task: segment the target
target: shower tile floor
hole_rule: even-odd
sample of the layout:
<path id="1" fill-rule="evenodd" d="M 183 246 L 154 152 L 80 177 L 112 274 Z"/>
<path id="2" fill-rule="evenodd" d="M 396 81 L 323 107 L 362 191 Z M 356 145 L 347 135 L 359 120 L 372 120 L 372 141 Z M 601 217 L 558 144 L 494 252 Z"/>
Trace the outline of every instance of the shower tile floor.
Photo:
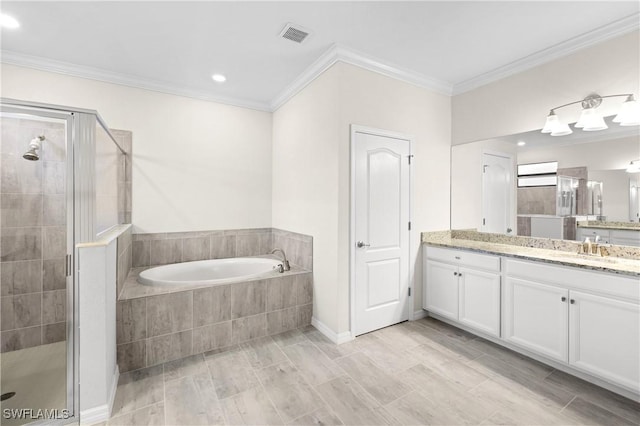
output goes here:
<path id="1" fill-rule="evenodd" d="M 66 341 L 38 346 L 0 354 L 1 372 L 1 393 L 16 392 L 15 396 L 1 403 L 1 409 L 29 408 L 34 409 L 64 409 L 66 404 L 66 387 L 67 355 Z M 27 423 L 27 420 L 11 419 L 6 419 L 0 415 L 0 425 L 19 425 Z"/>
<path id="2" fill-rule="evenodd" d="M 364 335 L 351 342 L 336 346 L 312 327 L 263 338 L 229 349 L 191 357 L 121 375 L 109 425 L 302 424 L 351 424 L 366 425 L 389 424 L 490 424 L 565 425 L 569 424 L 636 425 L 640 424 L 640 404 L 622 397 L 433 319 L 429 318 L 396 325 Z"/>

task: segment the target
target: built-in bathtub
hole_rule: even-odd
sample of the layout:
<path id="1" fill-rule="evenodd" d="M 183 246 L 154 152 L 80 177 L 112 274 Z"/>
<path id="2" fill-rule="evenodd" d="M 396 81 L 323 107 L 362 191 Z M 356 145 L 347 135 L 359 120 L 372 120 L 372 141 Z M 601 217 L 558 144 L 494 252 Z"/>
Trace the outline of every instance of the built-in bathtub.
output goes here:
<path id="1" fill-rule="evenodd" d="M 182 286 L 187 287 L 217 285 L 227 284 L 272 276 L 282 262 L 276 259 L 255 257 L 242 257 L 240 258 L 231 258 L 195 261 L 159 266 L 142 271 L 138 277 L 138 282 L 144 285 L 153 286 Z"/>
<path id="2" fill-rule="evenodd" d="M 147 367 L 192 355 L 214 351 L 266 336 L 274 335 L 310 325 L 312 315 L 312 271 L 294 265 L 284 274 L 273 268 L 282 262 L 272 256 L 234 258 L 187 262 L 148 268 L 133 268 L 125 282 L 117 304 L 117 346 L 118 364 L 121 372 Z"/>

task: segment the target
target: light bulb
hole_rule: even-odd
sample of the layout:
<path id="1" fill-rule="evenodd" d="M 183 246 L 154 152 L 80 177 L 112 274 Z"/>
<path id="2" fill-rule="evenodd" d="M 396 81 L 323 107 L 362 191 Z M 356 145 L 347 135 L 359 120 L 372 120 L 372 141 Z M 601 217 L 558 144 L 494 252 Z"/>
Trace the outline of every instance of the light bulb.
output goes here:
<path id="1" fill-rule="evenodd" d="M 603 117 L 597 112 L 595 108 L 585 108 L 582 112 L 580 118 L 574 127 L 581 128 L 585 131 L 595 131 L 607 129 L 608 127 L 604 121 Z"/>
<path id="2" fill-rule="evenodd" d="M 632 94 L 627 99 L 622 105 L 620 111 L 617 116 L 612 121 L 618 123 L 622 126 L 640 125 L 640 106 L 634 98 Z"/>
<path id="3" fill-rule="evenodd" d="M 541 132 L 544 133 L 552 133 L 554 128 L 559 124 L 559 119 L 557 115 L 555 115 L 555 113 L 552 109 L 546 119 L 545 125 Z"/>
<path id="4" fill-rule="evenodd" d="M 572 133 L 573 133 L 570 127 L 565 123 L 558 122 L 558 124 L 556 125 L 551 133 L 551 136 L 561 136 L 568 135 Z"/>
<path id="5" fill-rule="evenodd" d="M 14 18 L 13 17 L 3 13 L 1 14 L 0 15 L 0 26 L 3 28 L 14 29 L 19 27 L 20 25 L 18 21 Z"/>
<path id="6" fill-rule="evenodd" d="M 640 160 L 634 160 L 633 162 L 632 160 L 626 170 L 627 173 L 640 173 Z"/>

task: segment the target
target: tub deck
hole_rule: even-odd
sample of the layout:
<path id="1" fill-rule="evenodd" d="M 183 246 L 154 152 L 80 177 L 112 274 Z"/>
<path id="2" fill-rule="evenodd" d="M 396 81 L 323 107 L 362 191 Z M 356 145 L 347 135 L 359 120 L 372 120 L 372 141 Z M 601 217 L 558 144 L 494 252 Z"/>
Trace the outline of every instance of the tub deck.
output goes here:
<path id="1" fill-rule="evenodd" d="M 147 267 L 131 268 L 123 287 L 118 297 L 118 301 L 163 294 L 168 294 L 183 291 L 214 286 L 219 284 L 196 284 L 190 285 L 180 284 L 174 286 L 170 285 L 154 286 L 142 284 L 138 282 L 138 277 L 141 272 L 145 270 L 150 269 L 157 266 L 151 266 Z M 261 276 L 240 281 L 242 282 L 255 281 L 300 274 L 308 273 L 312 271 L 293 265 L 291 265 L 291 270 L 280 273 L 276 271 L 268 272 Z M 254 256 L 256 257 L 274 259 L 280 259 L 276 256 L 266 255 L 268 256 Z"/>

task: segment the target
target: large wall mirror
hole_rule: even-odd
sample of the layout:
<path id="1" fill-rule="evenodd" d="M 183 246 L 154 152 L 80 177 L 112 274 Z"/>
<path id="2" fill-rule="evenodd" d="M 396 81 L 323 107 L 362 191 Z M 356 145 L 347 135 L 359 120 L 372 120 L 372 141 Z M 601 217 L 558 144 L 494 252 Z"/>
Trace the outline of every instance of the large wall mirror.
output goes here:
<path id="1" fill-rule="evenodd" d="M 640 183 L 640 173 L 627 171 L 631 162 L 640 159 L 640 130 L 638 126 L 621 126 L 611 122 L 613 117 L 607 117 L 608 129 L 596 132 L 576 131 L 572 134 L 563 136 L 551 136 L 538 130 L 453 146 L 451 154 L 451 229 L 474 229 L 484 232 L 577 240 L 576 225 L 577 221 L 596 220 L 611 222 L 637 223 L 640 219 L 640 198 L 638 194 Z"/>

